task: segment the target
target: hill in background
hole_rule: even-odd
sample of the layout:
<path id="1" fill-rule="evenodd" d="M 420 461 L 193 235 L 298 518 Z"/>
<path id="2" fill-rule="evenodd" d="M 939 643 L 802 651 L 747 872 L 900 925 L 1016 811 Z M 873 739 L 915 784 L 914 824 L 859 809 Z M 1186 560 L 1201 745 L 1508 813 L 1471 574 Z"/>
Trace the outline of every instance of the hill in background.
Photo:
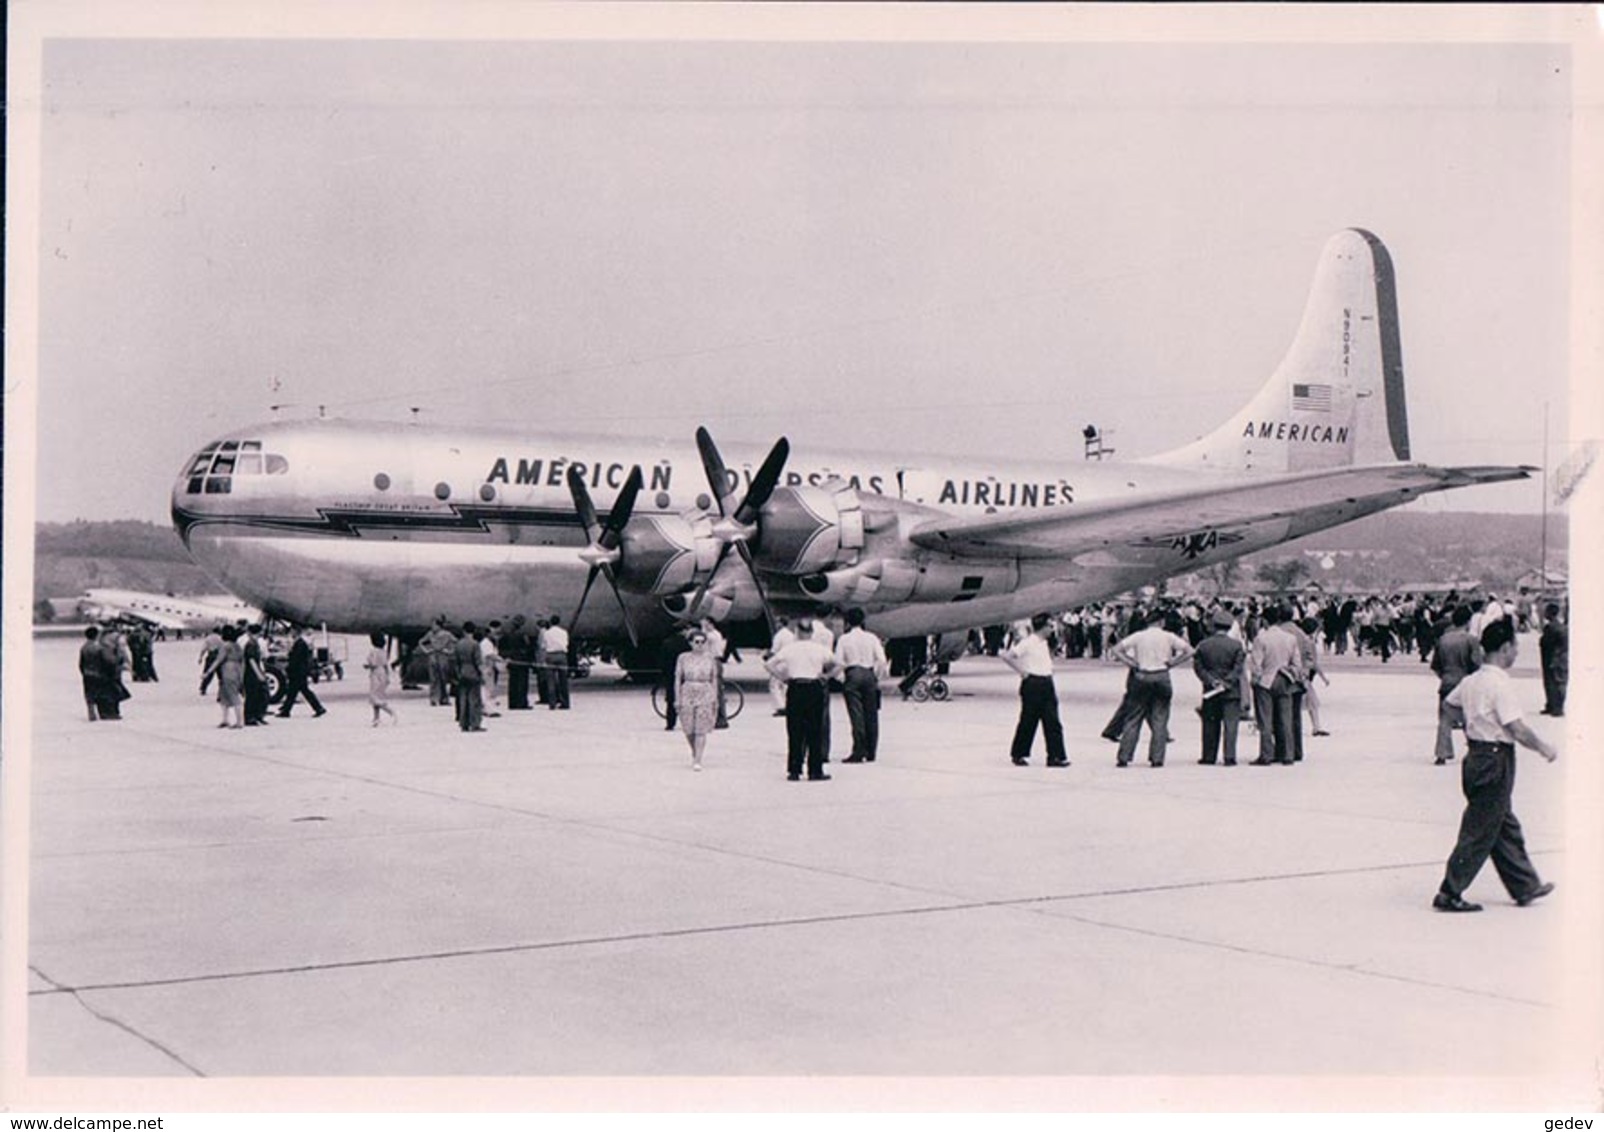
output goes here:
<path id="1" fill-rule="evenodd" d="M 1539 515 L 1391 511 L 1243 558 L 1238 580 L 1265 579 L 1289 562 L 1302 561 L 1305 575 L 1332 589 L 1392 589 L 1421 584 L 1477 581 L 1488 587 L 1509 589 L 1540 566 L 1543 520 Z M 172 528 L 142 521 L 81 522 L 36 526 L 34 600 L 74 597 L 89 588 L 123 588 L 181 595 L 215 594 L 220 589 L 190 558 Z M 1551 572 L 1566 570 L 1568 541 L 1565 515 L 1548 516 L 1548 567 Z"/>

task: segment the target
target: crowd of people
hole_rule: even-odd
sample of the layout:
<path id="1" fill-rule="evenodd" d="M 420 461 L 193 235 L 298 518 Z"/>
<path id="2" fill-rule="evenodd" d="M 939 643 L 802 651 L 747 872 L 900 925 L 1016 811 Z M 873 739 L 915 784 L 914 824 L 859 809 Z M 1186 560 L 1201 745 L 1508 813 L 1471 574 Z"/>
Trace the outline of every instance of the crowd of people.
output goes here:
<path id="1" fill-rule="evenodd" d="M 1505 674 L 1515 655 L 1518 631 L 1538 629 L 1546 715 L 1563 716 L 1568 672 L 1568 639 L 1559 603 L 1535 601 L 1524 591 L 1508 605 L 1493 595 L 1330 597 L 1099 604 L 972 632 L 963 643 L 978 654 L 998 657 L 1018 673 L 1020 708 L 1007 755 L 1015 766 L 1029 766 L 1037 731 L 1043 733 L 1048 768 L 1071 766 L 1054 678 L 1054 659 L 1102 658 L 1127 668 L 1123 696 L 1101 735 L 1116 744 L 1115 766 L 1131 766 L 1145 729 L 1148 765 L 1162 768 L 1170 748 L 1174 669 L 1190 666 L 1200 685 L 1199 764 L 1237 766 L 1240 726 L 1247 722 L 1257 730 L 1256 766 L 1293 765 L 1305 759 L 1303 715 L 1309 714 L 1313 737 L 1324 737 L 1317 686 L 1329 682 L 1321 657 L 1369 653 L 1384 662 L 1415 652 L 1437 677 L 1436 766 L 1455 761 L 1453 731 L 1466 731 L 1465 822 L 1435 905 L 1444 912 L 1477 910 L 1461 894 L 1489 857 L 1517 902 L 1525 904 L 1549 891 L 1531 867 L 1510 805 L 1514 744 L 1527 745 L 1552 760 L 1555 750 L 1523 723 Z M 838 617 L 781 619 L 763 659 L 776 716 L 785 718 L 788 780 L 830 781 L 830 697 L 837 690 L 846 704 L 853 745 L 845 763 L 872 763 L 880 756 L 881 681 L 919 671 L 949 653 L 937 639 L 883 642 L 866 628 L 862 609 Z M 521 616 L 453 627 L 442 615 L 419 642 L 432 706 L 452 706 L 462 732 L 483 732 L 485 719 L 540 704 L 553 711 L 571 708 L 572 640 L 558 615 L 529 622 Z M 738 656 L 710 617 L 668 635 L 660 657 L 666 728 L 684 733 L 693 771 L 702 771 L 710 733 L 728 726 L 723 667 Z M 223 729 L 266 725 L 270 696 L 260 628 L 222 624 L 205 639 L 200 656 L 202 695 L 215 679 Z M 130 694 L 122 677 L 156 679 L 148 636 L 91 626 L 80 649 L 80 670 L 89 720 L 117 720 Z M 312 686 L 316 669 L 310 631 L 296 632 L 282 666 L 281 719 L 303 698 L 317 719 L 327 712 Z M 386 636 L 374 632 L 365 661 L 373 726 L 398 718 L 388 699 L 394 666 Z"/>

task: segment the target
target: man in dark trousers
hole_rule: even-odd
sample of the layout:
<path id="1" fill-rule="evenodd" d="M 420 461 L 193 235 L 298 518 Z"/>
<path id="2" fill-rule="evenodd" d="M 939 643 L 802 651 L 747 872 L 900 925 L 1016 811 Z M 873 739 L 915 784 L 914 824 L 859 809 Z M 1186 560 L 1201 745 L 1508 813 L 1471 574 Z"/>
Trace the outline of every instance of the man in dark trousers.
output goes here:
<path id="1" fill-rule="evenodd" d="M 1017 766 L 1027 765 L 1038 724 L 1043 732 L 1047 749 L 1047 767 L 1066 767 L 1070 765 L 1065 747 L 1052 671 L 1052 653 L 1049 639 L 1052 631 L 1052 618 L 1046 614 L 1038 614 L 1031 620 L 1031 632 L 1012 647 L 999 653 L 1006 663 L 1020 675 L 1020 713 L 1010 750 L 1012 762 Z"/>
<path id="2" fill-rule="evenodd" d="M 529 634 L 526 628 L 524 615 L 518 614 L 511 619 L 510 627 L 503 633 L 499 646 L 500 653 L 507 666 L 507 688 L 508 710 L 529 710 L 530 666 L 533 656 Z"/>
<path id="3" fill-rule="evenodd" d="M 1110 658 L 1130 668 L 1126 694 L 1133 704 L 1122 727 L 1116 765 L 1124 768 L 1131 762 L 1144 722 L 1150 731 L 1149 762 L 1152 767 L 1163 767 L 1169 737 L 1168 724 L 1173 693 L 1170 669 L 1191 659 L 1193 651 L 1189 643 L 1177 633 L 1166 627 L 1167 615 L 1160 611 L 1152 611 L 1142 629 L 1123 638 L 1109 650 Z"/>
<path id="4" fill-rule="evenodd" d="M 1229 634 L 1235 622 L 1229 611 L 1220 608 L 1211 617 L 1212 634 L 1199 643 L 1193 658 L 1193 667 L 1203 687 L 1203 698 L 1200 710 L 1202 721 L 1202 750 L 1200 764 L 1215 765 L 1220 752 L 1222 737 L 1224 749 L 1223 765 L 1234 766 L 1237 762 L 1237 741 L 1246 650 L 1242 644 Z"/>
<path id="5" fill-rule="evenodd" d="M 1465 677 L 1478 669 L 1483 661 L 1481 644 L 1467 629 L 1473 612 L 1468 604 L 1455 607 L 1450 617 L 1450 627 L 1438 637 L 1432 653 L 1431 666 L 1439 677 L 1438 698 L 1438 719 L 1434 756 L 1434 765 L 1444 765 L 1455 758 L 1452 737 L 1455 721 L 1454 715 L 1445 705 L 1446 698 Z"/>
<path id="6" fill-rule="evenodd" d="M 800 779 L 805 756 L 809 781 L 827 781 L 831 777 L 823 771 L 824 753 L 824 714 L 826 710 L 826 681 L 839 673 L 840 668 L 830 649 L 815 639 L 812 620 L 803 617 L 794 623 L 796 639 L 775 652 L 764 664 L 770 674 L 787 682 L 786 721 L 788 744 L 787 777 L 792 782 Z"/>
<path id="7" fill-rule="evenodd" d="M 1446 704 L 1463 718 L 1469 746 L 1462 768 L 1462 788 L 1467 801 L 1457 841 L 1432 907 L 1443 912 L 1476 912 L 1483 906 L 1465 900 L 1463 895 L 1490 856 L 1501 881 L 1515 902 L 1523 907 L 1553 891 L 1554 885 L 1541 881 L 1525 849 L 1522 829 L 1512 809 L 1516 742 L 1536 751 L 1552 764 L 1557 758 L 1558 751 L 1523 722 L 1520 701 L 1508 672 L 1519 650 L 1511 621 L 1502 618 L 1487 625 L 1480 639 L 1487 663 L 1466 678 L 1446 697 Z"/>
<path id="8" fill-rule="evenodd" d="M 1301 725 L 1294 712 L 1294 688 L 1301 683 L 1302 657 L 1298 640 L 1283 627 L 1289 612 L 1277 604 L 1265 612 L 1265 626 L 1254 639 L 1249 659 L 1259 736 L 1259 755 L 1250 765 L 1292 765 L 1298 749 L 1297 728 Z"/>
<path id="9" fill-rule="evenodd" d="M 876 760 L 878 747 L 880 698 L 879 679 L 889 675 L 889 664 L 881 640 L 864 627 L 866 618 L 863 609 L 851 608 L 846 617 L 849 629 L 836 644 L 835 656 L 843 671 L 844 695 L 852 731 L 852 752 L 845 761 L 849 763 L 872 762 Z"/>
<path id="10" fill-rule="evenodd" d="M 1557 604 L 1551 602 L 1544 605 L 1543 625 L 1539 643 L 1542 675 L 1545 693 L 1545 704 L 1541 714 L 1563 717 L 1568 680 L 1568 634 Z"/>
<path id="11" fill-rule="evenodd" d="M 309 684 L 313 662 L 313 650 L 307 638 L 309 631 L 303 629 L 298 633 L 289 651 L 286 663 L 286 687 L 283 702 L 277 714 L 281 718 L 289 718 L 298 696 L 303 696 L 314 712 L 314 719 L 327 713 Z"/>
<path id="12" fill-rule="evenodd" d="M 270 699 L 264 657 L 259 636 L 259 626 L 247 625 L 245 639 L 242 645 L 243 657 L 243 713 L 245 726 L 266 726 Z"/>
<path id="13" fill-rule="evenodd" d="M 483 714 L 482 687 L 483 679 L 481 642 L 485 632 L 470 621 L 464 624 L 462 636 L 454 643 L 452 654 L 456 687 L 456 716 L 460 729 L 465 732 L 478 732 L 486 730 L 482 724 Z"/>

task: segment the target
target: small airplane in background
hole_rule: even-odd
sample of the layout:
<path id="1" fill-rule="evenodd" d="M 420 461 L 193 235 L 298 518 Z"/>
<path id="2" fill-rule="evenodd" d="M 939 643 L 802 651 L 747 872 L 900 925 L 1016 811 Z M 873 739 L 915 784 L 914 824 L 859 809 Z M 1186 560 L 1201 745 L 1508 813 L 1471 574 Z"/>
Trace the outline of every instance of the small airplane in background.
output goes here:
<path id="1" fill-rule="evenodd" d="M 258 623 L 263 620 L 263 611 L 229 595 L 187 597 L 119 589 L 89 589 L 79 598 L 77 607 L 80 614 L 94 620 L 108 621 L 135 620 L 166 630 L 204 634 L 219 624 L 239 622 Z"/>
<path id="2" fill-rule="evenodd" d="M 1234 417 L 1191 444 L 1146 460 L 1026 463 L 998 458 L 900 455 L 890 449 L 860 454 L 807 452 L 794 461 L 787 440 L 727 460 L 704 427 L 694 444 L 331 420 L 268 423 L 233 431 L 202 447 L 181 470 L 171 494 L 172 520 L 194 559 L 226 588 L 288 622 L 416 637 L 441 615 L 455 622 L 560 613 L 576 638 L 613 643 L 626 667 L 655 668 L 655 644 L 688 617 L 711 614 L 737 643 L 766 640 L 776 614 L 863 608 L 869 627 L 887 638 L 925 636 L 999 623 L 1104 599 L 1409 502 L 1427 493 L 1528 477 L 1530 467 L 1438 467 L 1411 462 L 1395 286 L 1391 257 L 1374 234 L 1349 228 L 1326 243 L 1299 330 L 1278 369 Z M 589 602 L 596 579 L 604 579 L 617 601 Z"/>

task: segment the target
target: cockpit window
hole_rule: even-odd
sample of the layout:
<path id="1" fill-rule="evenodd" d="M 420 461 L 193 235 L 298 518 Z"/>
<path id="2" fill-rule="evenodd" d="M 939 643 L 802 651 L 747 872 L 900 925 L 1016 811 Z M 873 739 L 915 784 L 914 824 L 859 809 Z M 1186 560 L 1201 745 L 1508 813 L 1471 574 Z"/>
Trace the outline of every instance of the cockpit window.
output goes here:
<path id="1" fill-rule="evenodd" d="M 187 478 L 186 494 L 229 494 L 232 489 L 232 477 L 238 475 L 250 476 L 263 474 L 280 475 L 288 473 L 289 463 L 283 456 L 263 451 L 263 442 L 259 440 L 232 440 L 215 443 L 202 450 L 193 458 L 184 474 Z"/>

